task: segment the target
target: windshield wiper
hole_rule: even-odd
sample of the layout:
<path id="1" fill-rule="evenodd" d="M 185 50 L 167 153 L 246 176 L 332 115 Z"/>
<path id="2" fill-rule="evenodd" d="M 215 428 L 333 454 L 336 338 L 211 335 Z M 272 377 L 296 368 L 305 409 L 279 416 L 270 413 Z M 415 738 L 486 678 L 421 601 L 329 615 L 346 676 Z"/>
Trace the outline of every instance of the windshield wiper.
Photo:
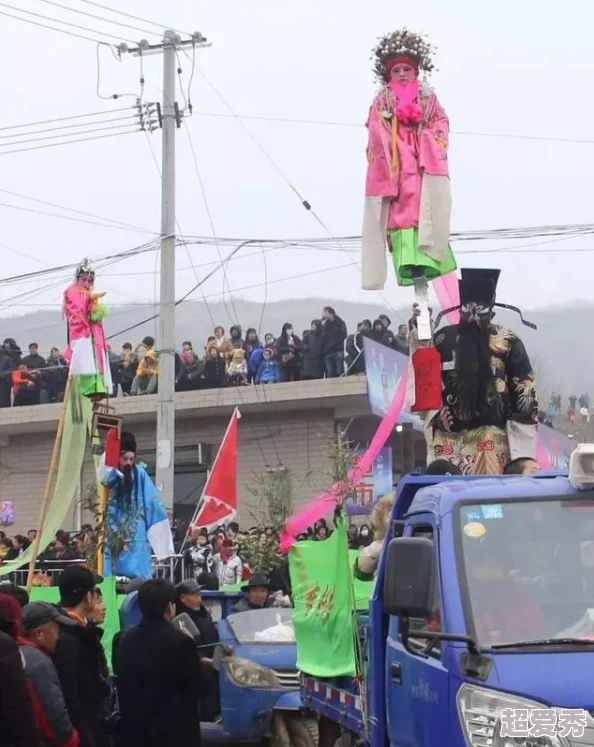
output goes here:
<path id="1" fill-rule="evenodd" d="M 491 645 L 490 649 L 522 648 L 526 647 L 539 646 L 573 645 L 594 645 L 594 640 L 582 638 L 556 638 L 538 639 L 526 641 L 520 641 L 509 643 Z"/>

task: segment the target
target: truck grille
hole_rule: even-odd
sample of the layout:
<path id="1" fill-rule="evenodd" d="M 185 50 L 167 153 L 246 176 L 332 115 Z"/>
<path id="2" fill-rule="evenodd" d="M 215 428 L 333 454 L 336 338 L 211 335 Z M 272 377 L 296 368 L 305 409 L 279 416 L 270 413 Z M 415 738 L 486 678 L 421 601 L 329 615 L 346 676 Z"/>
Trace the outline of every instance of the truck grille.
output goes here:
<path id="1" fill-rule="evenodd" d="M 280 683 L 282 688 L 291 689 L 299 689 L 300 683 L 299 672 L 296 670 L 273 670 Z"/>

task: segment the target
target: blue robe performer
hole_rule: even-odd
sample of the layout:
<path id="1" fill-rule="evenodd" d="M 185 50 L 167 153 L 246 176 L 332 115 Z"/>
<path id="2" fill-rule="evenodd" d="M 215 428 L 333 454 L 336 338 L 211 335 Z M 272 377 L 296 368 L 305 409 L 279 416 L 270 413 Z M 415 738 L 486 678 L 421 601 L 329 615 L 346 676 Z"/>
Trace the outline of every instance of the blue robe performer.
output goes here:
<path id="1" fill-rule="evenodd" d="M 101 458 L 101 463 L 98 472 L 99 482 L 109 488 L 106 523 L 110 532 L 121 531 L 126 542 L 124 548 L 115 561 L 115 568 L 111 568 L 109 541 L 105 543 L 104 576 L 114 575 L 132 578 L 152 578 L 151 554 L 156 555 L 158 559 L 164 559 L 174 554 L 174 546 L 169 518 L 154 484 L 144 467 L 136 463 L 136 439 L 131 433 L 121 432 L 119 469 L 105 467 L 105 453 Z"/>

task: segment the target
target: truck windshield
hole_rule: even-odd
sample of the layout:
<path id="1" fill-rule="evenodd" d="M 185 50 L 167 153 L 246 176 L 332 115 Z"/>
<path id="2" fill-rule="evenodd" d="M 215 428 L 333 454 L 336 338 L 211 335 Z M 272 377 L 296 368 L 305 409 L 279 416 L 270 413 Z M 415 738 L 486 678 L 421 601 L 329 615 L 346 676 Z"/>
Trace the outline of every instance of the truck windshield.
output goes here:
<path id="1" fill-rule="evenodd" d="M 295 643 L 295 636 L 292 621 L 293 609 L 279 608 L 268 608 L 241 612 L 227 616 L 227 621 L 237 641 L 242 644 L 263 643 Z"/>
<path id="2" fill-rule="evenodd" d="M 594 495 L 586 492 L 582 498 L 522 501 L 461 505 L 459 510 L 463 564 L 460 577 L 468 629 L 483 647 L 503 647 L 532 642 L 539 646 L 567 644 L 572 639 L 581 642 L 594 641 Z"/>

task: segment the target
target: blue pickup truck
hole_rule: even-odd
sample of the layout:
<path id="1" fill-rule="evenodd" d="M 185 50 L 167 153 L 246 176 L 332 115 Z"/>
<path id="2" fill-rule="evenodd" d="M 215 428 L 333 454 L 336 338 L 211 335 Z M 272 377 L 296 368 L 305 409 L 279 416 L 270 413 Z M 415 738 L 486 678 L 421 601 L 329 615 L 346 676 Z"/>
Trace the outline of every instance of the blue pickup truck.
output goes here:
<path id="1" fill-rule="evenodd" d="M 378 747 L 572 747 L 594 744 L 594 490 L 575 491 L 565 473 L 544 473 L 528 477 L 467 477 L 407 476 L 400 482 L 393 509 L 390 534 L 383 549 L 369 611 L 359 618 L 359 637 L 364 660 L 358 677 L 322 680 L 302 674 L 301 693 L 303 705 L 318 717 L 320 747 L 335 747 L 337 742 Z"/>

